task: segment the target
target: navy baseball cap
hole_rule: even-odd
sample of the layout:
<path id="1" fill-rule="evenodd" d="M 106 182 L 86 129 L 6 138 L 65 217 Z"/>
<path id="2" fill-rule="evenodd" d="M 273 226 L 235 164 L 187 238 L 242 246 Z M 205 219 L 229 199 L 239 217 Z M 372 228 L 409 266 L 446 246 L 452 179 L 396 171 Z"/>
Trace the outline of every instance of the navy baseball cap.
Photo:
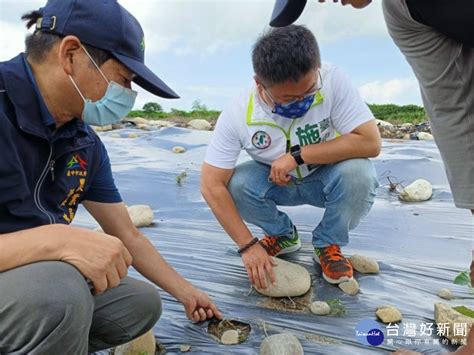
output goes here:
<path id="1" fill-rule="evenodd" d="M 144 64 L 145 43 L 143 31 L 137 19 L 125 9 L 115 0 L 48 0 L 47 4 L 39 10 L 42 17 L 37 23 L 37 30 L 65 36 L 70 35 L 75 35 L 84 43 L 111 53 L 111 55 L 136 75 L 134 82 L 151 93 L 164 98 L 180 98 L 177 94 L 169 87 Z"/>
<path id="2" fill-rule="evenodd" d="M 276 0 L 271 19 L 270 26 L 275 27 L 282 27 L 287 26 L 291 24 L 299 18 L 305 7 L 307 0 Z"/>

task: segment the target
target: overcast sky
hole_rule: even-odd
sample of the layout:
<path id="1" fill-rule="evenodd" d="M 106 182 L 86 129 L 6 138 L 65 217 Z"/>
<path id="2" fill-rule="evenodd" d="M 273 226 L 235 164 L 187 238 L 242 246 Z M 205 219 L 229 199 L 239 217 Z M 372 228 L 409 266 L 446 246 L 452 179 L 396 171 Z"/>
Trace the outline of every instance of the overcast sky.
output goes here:
<path id="1" fill-rule="evenodd" d="M 151 101 L 159 102 L 166 110 L 172 108 L 189 109 L 194 99 L 199 99 L 210 108 L 221 109 L 243 88 L 247 86 L 253 75 L 250 56 L 252 46 L 259 34 L 266 29 L 273 7 L 273 0 L 120 0 L 121 4 L 137 17 L 145 32 L 147 65 L 183 97 L 178 100 L 165 100 L 151 95 L 140 89 L 136 108 L 141 108 L 144 103 Z M 416 80 L 406 61 L 392 42 L 386 30 L 379 0 L 374 1 L 370 6 L 362 10 L 330 2 L 323 4 L 310 0 L 298 23 L 307 25 L 314 33 L 319 43 L 323 60 L 336 64 L 346 71 L 358 87 L 363 98 L 370 103 L 422 104 Z M 27 32 L 20 19 L 22 13 L 41 7 L 46 1 L 28 0 L 0 0 L 0 61 L 11 59 L 24 49 L 24 38 Z"/>

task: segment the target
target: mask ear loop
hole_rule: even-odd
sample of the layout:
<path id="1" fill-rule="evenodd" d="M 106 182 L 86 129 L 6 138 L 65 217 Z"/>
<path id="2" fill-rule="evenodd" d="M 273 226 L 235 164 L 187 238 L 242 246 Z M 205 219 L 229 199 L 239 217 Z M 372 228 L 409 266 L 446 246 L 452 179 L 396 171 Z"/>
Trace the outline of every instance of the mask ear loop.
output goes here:
<path id="1" fill-rule="evenodd" d="M 272 103 L 273 107 L 272 106 L 272 111 L 270 112 L 275 113 L 276 113 L 275 106 L 275 102 L 273 98 L 270 94 L 265 87 L 265 86 L 262 85 L 263 89 L 263 90 L 265 93 L 270 99 Z"/>
<path id="2" fill-rule="evenodd" d="M 75 82 L 71 75 L 68 75 L 69 78 L 73 85 L 76 89 L 79 94 L 85 103 L 86 100 L 81 91 Z"/>
<path id="3" fill-rule="evenodd" d="M 81 46 L 88 57 L 91 61 L 107 83 L 111 83 L 110 82 L 106 77 L 102 71 L 93 59 L 86 49 L 82 44 Z"/>

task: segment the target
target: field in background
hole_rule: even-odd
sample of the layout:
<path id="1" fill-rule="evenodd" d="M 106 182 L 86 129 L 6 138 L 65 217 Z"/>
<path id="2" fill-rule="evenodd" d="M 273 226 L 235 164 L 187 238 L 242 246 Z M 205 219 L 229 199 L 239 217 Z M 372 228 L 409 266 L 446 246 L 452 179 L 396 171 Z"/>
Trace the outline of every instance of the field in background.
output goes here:
<path id="1" fill-rule="evenodd" d="M 212 122 L 216 121 L 221 111 L 209 109 L 197 99 L 193 103 L 190 111 L 172 109 L 168 112 L 164 112 L 160 104 L 152 102 L 145 104 L 141 110 L 136 110 L 129 113 L 128 117 L 140 117 L 148 119 L 162 119 L 166 120 L 179 119 L 204 119 Z M 375 104 L 368 104 L 377 119 L 383 120 L 393 124 L 412 123 L 417 124 L 428 120 L 424 108 L 416 105 Z"/>

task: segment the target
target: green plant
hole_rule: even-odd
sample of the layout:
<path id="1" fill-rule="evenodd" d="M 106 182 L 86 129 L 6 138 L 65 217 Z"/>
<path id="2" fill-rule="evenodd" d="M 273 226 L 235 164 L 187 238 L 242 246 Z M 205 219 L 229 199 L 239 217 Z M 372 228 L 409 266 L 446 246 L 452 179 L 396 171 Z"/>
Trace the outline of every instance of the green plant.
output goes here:
<path id="1" fill-rule="evenodd" d="M 343 303 L 338 299 L 334 299 L 332 300 L 326 301 L 328 305 L 329 305 L 331 310 L 330 315 L 335 316 L 344 316 L 346 313 L 346 309 Z"/>
<path id="2" fill-rule="evenodd" d="M 183 172 L 179 174 L 176 178 L 176 181 L 178 185 L 181 185 L 183 183 L 187 176 L 187 172 L 185 171 L 183 171 Z"/>
<path id="3" fill-rule="evenodd" d="M 456 276 L 453 282 L 454 283 L 460 285 L 467 285 L 468 287 L 472 289 L 471 280 L 469 273 L 469 271 L 463 271 Z"/>
<path id="4" fill-rule="evenodd" d="M 453 307 L 453 309 L 462 314 L 471 318 L 474 318 L 474 310 L 468 308 L 464 306 L 456 306 L 458 307 Z"/>

